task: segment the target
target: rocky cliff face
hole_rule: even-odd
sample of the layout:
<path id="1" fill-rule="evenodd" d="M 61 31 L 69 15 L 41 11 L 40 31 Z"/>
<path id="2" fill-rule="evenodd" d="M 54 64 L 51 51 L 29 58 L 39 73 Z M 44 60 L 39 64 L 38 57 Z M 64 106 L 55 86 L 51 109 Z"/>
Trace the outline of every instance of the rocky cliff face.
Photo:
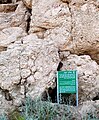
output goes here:
<path id="1" fill-rule="evenodd" d="M 55 80 L 55 76 L 59 62 L 61 61 L 63 64 L 62 70 L 73 69 L 78 70 L 79 78 L 79 104 L 87 101 L 88 100 L 93 100 L 99 93 L 99 32 L 99 1 L 97 0 L 48 0 L 50 1 L 42 0 L 25 0 L 21 1 L 12 1 L 8 4 L 1 2 L 0 5 L 0 104 L 1 110 L 9 108 L 20 105 L 26 96 L 30 96 L 33 98 L 41 95 L 44 91 L 47 88 L 54 85 Z"/>

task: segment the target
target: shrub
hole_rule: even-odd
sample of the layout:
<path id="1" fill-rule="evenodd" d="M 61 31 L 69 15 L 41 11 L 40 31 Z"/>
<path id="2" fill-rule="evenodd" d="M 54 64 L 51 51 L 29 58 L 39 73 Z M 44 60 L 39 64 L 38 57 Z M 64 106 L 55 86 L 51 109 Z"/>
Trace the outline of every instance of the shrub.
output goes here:
<path id="1" fill-rule="evenodd" d="M 7 120 L 7 118 L 5 114 L 4 114 L 0 116 L 0 120 Z"/>

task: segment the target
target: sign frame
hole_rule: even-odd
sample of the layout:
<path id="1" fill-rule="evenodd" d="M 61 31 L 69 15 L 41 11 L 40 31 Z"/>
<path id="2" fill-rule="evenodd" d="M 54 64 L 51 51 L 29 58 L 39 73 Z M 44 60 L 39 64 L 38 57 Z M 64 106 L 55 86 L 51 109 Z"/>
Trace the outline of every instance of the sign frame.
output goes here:
<path id="1" fill-rule="evenodd" d="M 75 77 L 76 80 L 75 80 L 75 92 L 74 93 L 73 92 L 71 94 L 74 94 L 75 93 L 76 94 L 76 106 L 78 106 L 78 73 L 77 70 L 66 70 L 66 71 L 57 71 L 57 102 L 59 104 L 60 103 L 60 99 L 61 99 L 61 94 L 59 90 L 60 88 L 59 88 L 59 78 L 58 77 L 59 72 L 71 72 L 71 71 L 73 72 L 74 71 L 76 72 L 76 76 Z M 68 92 L 64 92 L 68 94 Z M 70 93 L 70 92 L 69 93 Z M 59 94 L 60 94 L 60 95 Z"/>

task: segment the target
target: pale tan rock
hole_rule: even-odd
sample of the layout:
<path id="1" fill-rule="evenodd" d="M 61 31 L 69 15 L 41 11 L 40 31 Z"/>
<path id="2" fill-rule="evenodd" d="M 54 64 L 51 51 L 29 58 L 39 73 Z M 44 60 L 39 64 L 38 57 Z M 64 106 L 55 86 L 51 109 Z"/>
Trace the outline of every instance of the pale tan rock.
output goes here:
<path id="1" fill-rule="evenodd" d="M 22 28 L 16 27 L 11 27 L 4 29 L 1 31 L 0 32 L 0 46 L 8 47 L 8 46 L 16 41 L 20 40 L 20 38 L 26 35 L 26 34 Z"/>
<path id="2" fill-rule="evenodd" d="M 61 0 L 61 1 L 69 4 L 71 1 L 72 0 Z"/>
<path id="3" fill-rule="evenodd" d="M 8 50 L 7 49 L 7 47 L 6 46 L 2 46 L 1 44 L 0 48 L 0 52 Z"/>
<path id="4" fill-rule="evenodd" d="M 72 32 L 72 41 L 70 40 L 63 47 L 64 50 L 69 50 L 73 53 L 80 54 L 88 54 L 94 59 L 98 62 L 99 62 L 99 39 L 98 41 L 99 35 L 99 22 L 98 17 L 99 19 L 99 14 L 97 6 L 94 4 L 89 2 L 89 3 L 84 4 L 78 7 L 76 6 L 71 5 L 71 10 L 73 26 L 71 27 L 73 27 Z"/>
<path id="5" fill-rule="evenodd" d="M 56 51 L 58 51 L 50 41 L 51 40 L 46 40 L 38 39 L 37 36 L 30 34 L 32 35 L 30 35 L 26 37 L 24 37 L 23 42 L 23 48 L 25 48 L 21 55 L 22 55 L 23 59 L 25 55 L 26 58 L 28 58 L 27 61 L 27 64 L 29 62 L 29 66 L 33 65 L 34 63 L 34 66 L 30 68 L 32 72 L 32 76 L 34 77 L 36 82 L 32 84 L 34 84 L 34 86 L 28 87 L 27 85 L 27 91 L 28 89 L 27 95 L 30 95 L 32 98 L 37 95 L 37 96 L 41 94 L 45 88 L 47 86 L 48 82 L 53 83 L 53 81 L 55 78 L 54 73 L 56 70 L 58 65 L 59 59 L 58 52 Z M 28 80 L 30 81 L 29 79 L 33 77 L 29 77 L 28 79 L 27 77 L 27 82 Z M 30 61 L 31 61 L 30 63 L 29 61 Z"/>
<path id="6" fill-rule="evenodd" d="M 37 80 L 44 79 L 42 77 L 42 73 L 41 72 L 37 72 L 34 74 L 34 78 Z"/>
<path id="7" fill-rule="evenodd" d="M 35 33 L 37 34 L 39 38 L 46 39 L 46 38 L 55 43 L 55 45 L 59 47 L 65 43 L 67 39 L 68 40 L 71 39 L 71 14 L 67 4 L 62 2 L 58 0 L 55 0 L 51 1 L 53 0 L 45 1 L 47 0 L 42 0 L 42 2 L 39 0 L 38 1 L 34 0 L 32 3 L 32 12 L 30 33 Z"/>
<path id="8" fill-rule="evenodd" d="M 20 92 L 23 96 L 25 92 L 25 90 L 24 86 L 21 86 L 20 88 Z"/>
<path id="9" fill-rule="evenodd" d="M 34 76 L 32 74 L 31 76 L 27 78 L 27 83 L 30 84 L 34 84 L 35 82 Z"/>
<path id="10" fill-rule="evenodd" d="M 6 89 L 9 90 L 13 89 L 14 85 L 15 85 L 19 83 L 21 78 L 20 74 L 20 70 L 18 69 L 20 69 L 19 64 L 19 58 L 18 58 L 20 53 L 21 47 L 20 49 L 18 48 L 19 49 L 7 50 L 7 53 L 6 51 L 2 52 L 1 51 L 0 58 L 0 77 L 1 75 L 0 80 L 0 84 L 2 89 Z M 13 54 L 14 53 L 16 54 Z"/>
<path id="11" fill-rule="evenodd" d="M 31 59 L 29 59 L 28 63 L 28 67 L 31 68 L 34 66 L 34 61 Z"/>
<path id="12" fill-rule="evenodd" d="M 12 12 L 16 10 L 18 4 L 0 4 L 0 12 Z"/>
<path id="13" fill-rule="evenodd" d="M 27 8 L 32 9 L 32 0 L 22 0 L 24 4 L 25 4 Z"/>
<path id="14" fill-rule="evenodd" d="M 4 29 L 5 28 L 11 27 L 10 26 L 11 20 L 11 16 L 15 14 L 11 12 L 9 13 L 0 13 L 0 31 Z"/>
<path id="15" fill-rule="evenodd" d="M 36 67 L 37 66 L 34 66 L 31 68 L 32 74 L 37 70 Z"/>
<path id="16" fill-rule="evenodd" d="M 37 36 L 30 34 L 32 35 L 29 35 L 20 39 L 14 43 L 8 46 L 8 47 L 7 51 L 5 51 L 1 52 L 0 57 L 0 87 L 4 90 L 8 90 L 12 97 L 13 101 L 13 105 L 17 105 L 18 106 L 23 101 L 24 97 L 29 95 L 33 98 L 41 95 L 47 85 L 52 85 L 55 79 L 55 72 L 57 68 L 59 61 L 58 49 L 48 40 L 46 40 L 38 39 Z"/>
<path id="17" fill-rule="evenodd" d="M 5 114 L 3 113 L 7 112 L 8 107 L 9 109 L 13 109 L 15 107 L 13 106 L 12 105 L 12 101 L 9 101 L 5 100 L 5 98 L 2 93 L 2 91 L 0 91 L 0 114 Z"/>
<path id="18" fill-rule="evenodd" d="M 0 12 L 0 30 L 3 30 L 4 28 L 15 27 L 20 27 L 24 29 L 26 32 L 27 27 L 26 29 L 27 25 L 27 21 L 28 17 L 27 19 L 28 14 L 27 16 L 27 10 L 25 6 L 24 6 L 22 2 L 19 2 L 18 6 L 14 12 L 13 11 L 11 12 L 6 13 L 2 12 Z"/>
<path id="19" fill-rule="evenodd" d="M 27 10 L 23 3 L 21 2 L 19 2 L 19 4 L 16 10 L 15 11 L 14 15 L 11 16 L 12 20 L 11 18 L 11 25 L 9 26 L 14 27 L 12 26 L 18 27 L 16 26 L 20 27 L 18 26 L 22 27 L 26 32 L 27 27 L 26 29 L 27 25 L 27 18 L 28 20 Z"/>
<path id="20" fill-rule="evenodd" d="M 29 75 L 30 77 L 31 71 L 28 69 L 22 69 L 21 72 L 21 76 L 23 79 L 28 77 Z"/>
<path id="21" fill-rule="evenodd" d="M 44 92 L 45 88 L 56 86 L 54 86 L 57 68 L 60 60 L 63 62 L 63 66 L 62 70 L 73 69 L 77 69 L 79 78 L 79 103 L 82 103 L 87 100 L 92 100 L 96 96 L 99 91 L 99 65 L 91 59 L 99 60 L 99 39 L 98 41 L 99 35 L 99 14 L 98 9 L 99 1 L 91 0 L 48 0 L 50 1 L 45 0 L 39 1 L 41 0 L 33 0 L 31 6 L 31 0 L 24 0 L 25 5 L 21 2 L 18 3 L 18 7 L 16 8 L 15 12 L 4 13 L 0 13 L 0 56 L 0 88 L 3 90 L 7 90 L 10 95 L 11 95 L 12 99 L 9 103 L 6 99 L 5 96 L 0 93 L 1 97 L 0 98 L 0 104 L 1 108 L 10 108 L 10 106 L 17 106 L 21 104 L 25 97 L 29 95 L 33 98 L 39 96 Z M 30 16 L 31 16 L 31 20 L 30 29 L 29 33 L 33 34 L 28 35 L 23 31 L 27 29 L 27 23 Z M 27 8 L 32 9 L 32 17 L 30 14 L 27 10 Z M 89 54 L 90 56 L 86 55 L 76 56 L 82 54 Z M 78 55 L 72 55 L 71 53 L 74 53 Z"/>
<path id="22" fill-rule="evenodd" d="M 99 113 L 98 115 L 99 111 L 99 100 L 95 101 L 96 102 L 92 101 L 87 101 L 83 103 L 83 104 L 79 106 L 78 110 L 80 113 L 82 117 L 82 119 L 86 118 L 87 119 L 92 116 L 93 116 L 95 120 L 95 118 L 98 119 L 99 117 Z M 91 116 L 90 117 L 90 115 L 91 115 Z"/>
<path id="23" fill-rule="evenodd" d="M 62 70 L 76 70 L 78 71 L 78 75 L 79 91 L 79 103 L 81 103 L 88 100 L 92 100 L 98 93 L 99 89 L 99 81 L 97 79 L 99 75 L 99 66 L 95 61 L 91 60 L 90 56 L 86 55 L 79 56 L 75 55 L 69 55 L 68 57 L 64 58 L 62 62 L 63 62 L 63 65 Z"/>

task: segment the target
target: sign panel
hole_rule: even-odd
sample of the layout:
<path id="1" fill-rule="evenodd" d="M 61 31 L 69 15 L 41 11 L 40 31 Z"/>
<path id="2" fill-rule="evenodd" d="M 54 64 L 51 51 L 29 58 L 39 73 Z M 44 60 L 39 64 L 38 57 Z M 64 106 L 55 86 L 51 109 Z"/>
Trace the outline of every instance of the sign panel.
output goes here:
<path id="1" fill-rule="evenodd" d="M 64 93 L 72 93 L 72 94 L 76 93 L 76 99 L 78 102 L 78 86 L 77 71 L 75 70 L 70 70 L 66 71 L 58 71 L 57 74 L 57 99 L 59 104 L 59 94 Z M 77 101 L 77 105 L 78 107 L 78 103 Z"/>

